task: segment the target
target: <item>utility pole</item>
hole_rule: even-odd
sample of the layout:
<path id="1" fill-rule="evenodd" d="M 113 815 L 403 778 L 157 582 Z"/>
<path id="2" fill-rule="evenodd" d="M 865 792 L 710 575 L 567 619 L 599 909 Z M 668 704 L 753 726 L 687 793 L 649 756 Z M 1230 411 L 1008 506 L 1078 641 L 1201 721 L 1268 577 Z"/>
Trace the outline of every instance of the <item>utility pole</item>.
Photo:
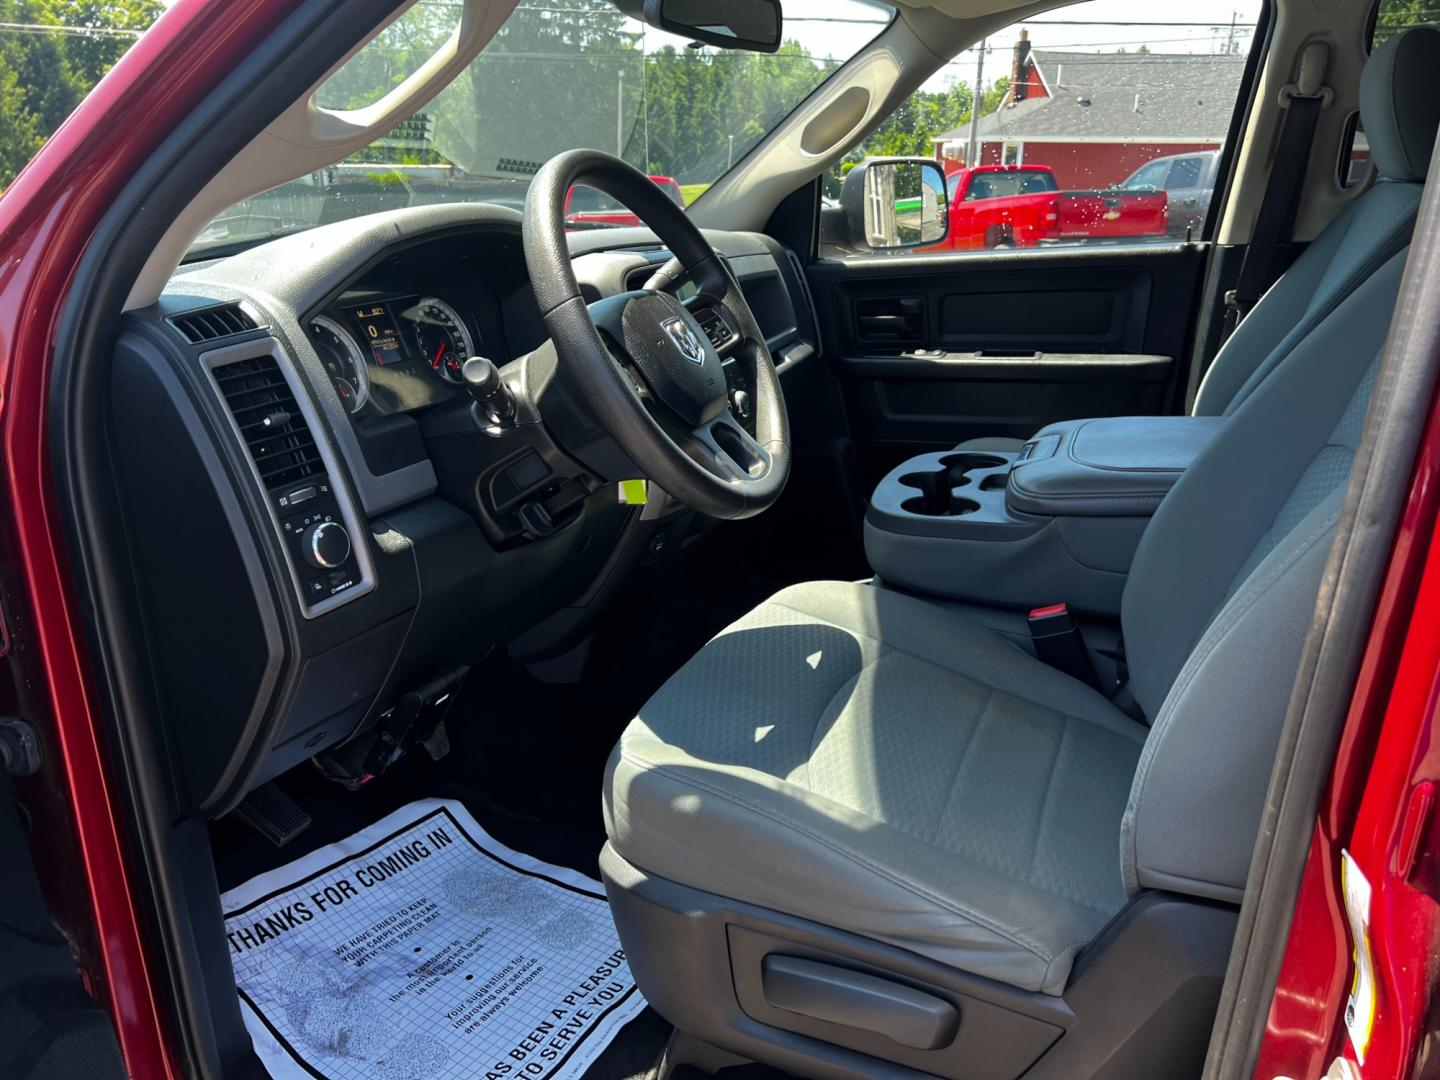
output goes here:
<path id="1" fill-rule="evenodd" d="M 978 56 L 974 87 L 972 95 L 972 112 L 967 143 L 965 162 L 966 167 L 973 167 L 978 164 L 978 126 L 983 95 L 983 78 L 984 60 L 988 38 L 984 38 L 978 45 Z"/>
<path id="2" fill-rule="evenodd" d="M 616 156 L 623 158 L 624 154 L 624 84 L 625 74 L 622 60 L 622 65 L 618 72 L 617 109 L 617 141 Z"/>
<path id="3" fill-rule="evenodd" d="M 734 134 L 729 134 L 728 139 L 727 172 L 733 165 Z"/>

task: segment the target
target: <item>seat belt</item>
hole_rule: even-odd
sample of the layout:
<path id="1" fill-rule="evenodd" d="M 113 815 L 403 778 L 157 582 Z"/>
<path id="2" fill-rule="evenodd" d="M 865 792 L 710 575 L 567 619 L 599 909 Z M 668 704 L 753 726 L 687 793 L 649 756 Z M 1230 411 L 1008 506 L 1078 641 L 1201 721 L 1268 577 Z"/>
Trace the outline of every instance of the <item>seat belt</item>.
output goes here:
<path id="1" fill-rule="evenodd" d="M 1279 248 L 1292 238 L 1312 145 L 1320 113 L 1333 99 L 1333 90 L 1323 84 L 1330 48 L 1322 41 L 1310 41 L 1302 52 L 1297 81 L 1281 87 L 1279 102 L 1283 111 L 1272 168 L 1256 219 L 1251 239 L 1243 256 L 1236 287 L 1226 293 L 1221 345 L 1227 340 L 1276 277 L 1276 259 Z"/>

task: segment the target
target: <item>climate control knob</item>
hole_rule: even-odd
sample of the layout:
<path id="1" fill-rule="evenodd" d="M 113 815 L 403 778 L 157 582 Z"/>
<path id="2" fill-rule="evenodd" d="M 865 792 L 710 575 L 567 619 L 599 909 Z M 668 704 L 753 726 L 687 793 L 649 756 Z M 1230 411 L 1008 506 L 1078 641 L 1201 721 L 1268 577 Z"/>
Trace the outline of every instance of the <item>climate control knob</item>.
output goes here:
<path id="1" fill-rule="evenodd" d="M 333 521 L 323 521 L 309 527 L 302 536 L 302 551 L 305 558 L 316 569 L 328 570 L 340 567 L 348 560 L 352 549 L 351 540 L 347 531 L 342 525 Z"/>

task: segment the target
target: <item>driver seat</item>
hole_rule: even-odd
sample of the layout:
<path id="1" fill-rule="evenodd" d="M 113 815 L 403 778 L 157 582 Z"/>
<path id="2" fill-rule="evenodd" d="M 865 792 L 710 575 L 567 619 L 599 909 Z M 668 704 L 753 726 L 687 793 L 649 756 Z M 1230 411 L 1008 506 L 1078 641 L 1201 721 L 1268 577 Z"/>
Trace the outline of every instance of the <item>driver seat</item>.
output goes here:
<path id="1" fill-rule="evenodd" d="M 1391 255 L 1325 317 L 1243 403 L 1166 497 L 1146 531 L 1129 574 L 1121 615 L 1135 715 L 949 604 L 870 584 L 811 583 L 784 590 L 715 637 L 656 693 L 622 735 L 606 769 L 602 874 L 631 969 L 650 1004 L 695 1042 L 811 1077 L 1110 1077 L 1199 1075 L 1282 724 L 1335 529 L 1409 248 Z M 1429 157 L 1433 124 L 1401 127 L 1371 145 Z"/>

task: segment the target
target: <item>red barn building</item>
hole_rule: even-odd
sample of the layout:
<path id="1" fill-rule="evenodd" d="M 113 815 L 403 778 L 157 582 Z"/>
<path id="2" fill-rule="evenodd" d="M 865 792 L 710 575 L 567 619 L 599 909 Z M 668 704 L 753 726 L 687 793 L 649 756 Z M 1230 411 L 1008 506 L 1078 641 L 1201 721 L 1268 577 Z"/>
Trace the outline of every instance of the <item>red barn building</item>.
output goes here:
<path id="1" fill-rule="evenodd" d="M 1042 164 L 1052 168 L 1062 188 L 1096 188 L 1118 183 L 1144 163 L 1157 157 L 1221 148 L 1228 132 L 1246 62 L 1243 55 L 1063 52 L 1032 49 L 1025 30 L 1013 51 L 1010 89 L 997 112 L 980 118 L 977 135 L 980 164 Z M 935 139 L 936 158 L 964 162 L 969 135 L 968 124 Z"/>

